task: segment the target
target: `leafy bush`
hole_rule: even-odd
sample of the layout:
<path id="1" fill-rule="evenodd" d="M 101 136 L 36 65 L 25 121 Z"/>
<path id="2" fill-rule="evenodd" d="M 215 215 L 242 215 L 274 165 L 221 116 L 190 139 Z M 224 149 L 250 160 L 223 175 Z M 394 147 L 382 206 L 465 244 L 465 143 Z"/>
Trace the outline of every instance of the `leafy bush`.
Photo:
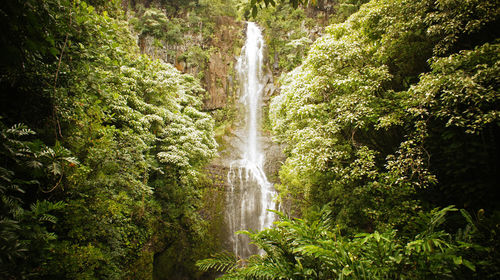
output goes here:
<path id="1" fill-rule="evenodd" d="M 468 251 L 473 250 L 474 246 L 464 240 L 456 240 L 457 235 L 451 235 L 442 229 L 446 213 L 458 210 L 453 207 L 442 208 L 420 215 L 419 223 L 423 225 L 420 233 L 408 239 L 401 236 L 394 229 L 383 232 L 363 233 L 350 237 L 342 236 L 338 228 L 332 225 L 331 212 L 323 210 L 316 219 L 305 220 L 288 218 L 279 212 L 280 221 L 275 222 L 275 227 L 255 233 L 246 231 L 240 232 L 249 236 L 254 244 L 263 250 L 263 254 L 251 256 L 248 260 L 242 260 L 228 253 L 215 254 L 212 258 L 199 261 L 197 265 L 203 270 L 215 269 L 226 273 L 218 279 L 431 279 L 457 279 L 465 269 L 473 273 L 476 269 L 475 265 L 465 258 Z M 459 236 L 463 238 L 469 236 L 473 233 L 469 231 Z"/>
<path id="2" fill-rule="evenodd" d="M 14 137 L 33 133 L 21 126 L 2 130 L 2 148 L 2 199 L 2 230 L 6 237 L 0 242 L 7 247 L 1 259 L 8 277 L 95 279 L 121 279 L 139 275 L 151 277 L 154 254 L 171 248 L 186 247 L 174 265 L 192 269 L 195 256 L 204 252 L 189 245 L 207 243 L 205 223 L 197 211 L 200 205 L 199 170 L 215 153 L 217 147 L 214 139 L 212 118 L 201 110 L 200 96 L 204 91 L 193 77 L 182 74 L 172 66 L 142 55 L 125 21 L 113 17 L 81 1 L 52 0 L 25 6 L 23 1 L 9 2 L 10 12 L 14 14 L 23 8 L 35 27 L 47 21 L 40 32 L 42 44 L 36 45 L 36 51 L 28 49 L 19 63 L 3 64 L 1 86 L 6 92 L 2 97 L 2 107 L 10 108 L 2 112 L 6 123 L 28 121 L 41 140 L 22 142 Z M 28 45 L 29 38 L 16 35 L 31 31 L 32 25 L 17 25 L 6 21 L 8 33 L 2 34 L 16 45 Z M 27 102 L 16 102 L 18 96 L 28 96 Z M 50 147 L 42 143 L 54 143 Z"/>

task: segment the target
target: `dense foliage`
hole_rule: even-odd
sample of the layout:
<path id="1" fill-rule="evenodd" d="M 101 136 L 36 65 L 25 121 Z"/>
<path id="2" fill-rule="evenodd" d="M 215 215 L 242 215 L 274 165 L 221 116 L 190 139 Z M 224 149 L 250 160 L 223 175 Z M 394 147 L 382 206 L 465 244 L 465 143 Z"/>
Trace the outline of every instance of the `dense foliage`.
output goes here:
<path id="1" fill-rule="evenodd" d="M 236 54 L 236 42 L 219 43 L 230 31 L 215 35 L 221 23 L 252 18 L 262 26 L 268 46 L 268 65 L 276 76 L 283 73 L 279 95 L 271 101 L 269 121 L 277 140 L 286 144 L 287 160 L 281 169 L 279 189 L 283 212 L 273 228 L 257 232 L 244 232 L 266 253 L 243 260 L 224 252 L 197 263 L 201 270 L 219 270 L 226 273 L 221 279 L 494 279 L 500 278 L 498 181 L 500 150 L 500 56 L 499 27 L 500 7 L 498 1 L 478 0 L 457 1 L 449 0 L 198 0 L 122 1 L 88 0 L 13 0 L 0 3 L 0 279 L 135 279 L 201 277 L 193 263 L 219 248 L 216 238 L 218 223 L 205 219 L 221 209 L 219 194 L 201 174 L 203 166 L 215 155 L 214 120 L 201 108 L 205 92 L 199 82 L 208 74 L 210 57 Z M 214 113 L 225 133 L 234 109 L 224 108 Z M 181 74 L 178 69 L 197 75 Z M 232 53 L 221 54 L 223 48 Z"/>
<path id="2" fill-rule="evenodd" d="M 200 262 L 200 268 L 209 269 L 220 263 L 230 279 L 431 279 L 455 278 L 494 279 L 500 274 L 498 261 L 499 245 L 498 237 L 499 213 L 498 202 L 499 141 L 500 75 L 498 32 L 500 6 L 494 1 L 479 0 L 465 1 L 432 1 L 374 0 L 364 5 L 344 22 L 328 26 L 324 35 L 313 43 L 307 57 L 301 65 L 282 78 L 281 94 L 272 99 L 270 118 L 277 140 L 287 144 L 287 159 L 280 172 L 281 183 L 278 187 L 288 215 L 301 216 L 306 220 L 277 222 L 276 228 L 249 235 L 267 254 L 250 258 L 242 268 L 227 265 L 231 258 L 224 256 Z M 420 226 L 424 216 L 436 207 L 446 207 L 453 204 L 472 213 L 473 218 L 463 210 L 466 220 L 452 214 L 444 225 L 445 231 L 426 230 Z M 332 213 L 328 222 L 315 222 L 315 211 L 326 206 Z M 464 228 L 476 228 L 468 233 L 468 245 L 464 244 Z M 317 235 L 307 235 L 309 230 Z"/>
<path id="3" fill-rule="evenodd" d="M 340 224 L 365 229 L 408 222 L 403 213 L 389 213 L 393 211 L 414 212 L 419 203 L 412 201 L 415 192 L 428 188 L 442 188 L 444 193 L 454 193 L 457 184 L 464 184 L 456 174 L 452 175 L 455 182 L 441 181 L 440 170 L 448 172 L 467 172 L 477 187 L 482 186 L 481 193 L 494 193 L 493 172 L 482 169 L 486 174 L 471 174 L 462 168 L 475 168 L 472 160 L 487 163 L 493 170 L 499 166 L 492 160 L 497 153 L 496 136 L 498 130 L 498 48 L 490 29 L 498 20 L 498 7 L 482 7 L 483 1 L 470 5 L 479 10 L 461 25 L 471 26 L 468 22 L 481 21 L 482 28 L 469 30 L 469 37 L 477 37 L 477 45 L 468 50 L 454 51 L 472 45 L 471 38 L 460 45 L 461 30 L 445 30 L 450 24 L 447 20 L 454 21 L 461 16 L 449 12 L 453 7 L 444 6 L 436 8 L 429 2 L 374 1 L 366 5 L 344 23 L 330 26 L 326 35 L 316 41 L 303 65 L 284 78 L 282 94 L 274 99 L 271 108 L 271 117 L 278 137 L 289 144 L 289 158 L 282 169 L 283 195 L 289 192 L 303 201 L 303 205 L 333 202 Z M 489 137 L 480 146 L 488 152 L 484 154 L 471 144 L 470 150 L 461 149 L 468 161 L 450 161 L 446 156 L 452 156 L 450 140 L 457 145 L 466 145 L 480 137 Z M 449 37 L 456 38 L 454 44 L 449 43 Z M 484 202 L 474 206 L 487 207 Z M 461 206 L 468 205 L 455 199 Z M 409 20 L 407 14 L 415 15 Z"/>
<path id="4" fill-rule="evenodd" d="M 1 241 L 0 274 L 2 279 L 151 279 L 153 254 L 174 248 L 177 259 L 171 263 L 179 270 L 189 270 L 198 255 L 210 248 L 205 225 L 197 210 L 200 204 L 199 168 L 215 154 L 216 145 L 213 135 L 213 122 L 210 116 L 200 111 L 203 90 L 193 77 L 179 73 L 174 67 L 140 54 L 136 42 L 130 33 L 127 22 L 121 20 L 117 2 L 96 3 L 96 9 L 82 1 L 51 0 L 47 1 L 8 1 L 1 4 L 2 41 L 1 82 L 1 187 Z M 199 248 L 185 245 L 199 243 Z"/>
<path id="5" fill-rule="evenodd" d="M 258 4 L 254 1 L 246 1 L 244 0 L 239 2 L 238 10 L 243 17 L 259 23 L 264 32 L 268 52 L 269 64 L 272 68 L 274 75 L 279 77 L 282 72 L 288 72 L 301 64 L 306 56 L 313 41 L 315 41 L 323 32 L 324 27 L 329 23 L 340 22 L 344 20 L 351 14 L 358 10 L 361 5 L 368 0 L 326 0 L 318 1 L 314 4 L 308 5 L 303 4 L 294 8 L 288 1 L 281 0 L 270 2 L 265 9 L 261 9 L 256 13 L 252 15 L 252 9 Z"/>
<path id="6" fill-rule="evenodd" d="M 296 219 L 292 220 L 280 213 L 281 221 L 276 222 L 274 227 L 257 233 L 245 232 L 265 254 L 251 256 L 243 266 L 233 255 L 223 253 L 197 263 L 201 269 L 215 268 L 227 272 L 221 279 L 432 279 L 459 278 L 475 270 L 474 265 L 459 254 L 473 249 L 470 239 L 471 233 L 478 230 L 472 222 L 466 229 L 455 234 L 450 234 L 440 228 L 445 220 L 446 213 L 457 209 L 449 207 L 438 211 L 437 209 L 428 214 L 420 216 L 417 220 L 420 233 L 408 239 L 400 239 L 395 230 L 383 232 L 361 233 L 351 237 L 343 236 L 338 228 L 333 227 L 330 220 L 331 212 L 323 209 L 315 218 L 306 220 Z M 470 220 L 469 214 L 463 211 L 464 217 Z"/>
<path id="7" fill-rule="evenodd" d="M 170 63 L 177 65 L 183 63 L 185 70 L 202 78 L 207 74 L 209 58 L 214 53 L 221 51 L 217 48 L 216 35 L 221 19 L 225 17 L 236 18 L 235 0 L 202 0 L 200 1 L 180 1 L 176 3 L 166 2 L 168 3 L 158 2 L 148 6 L 137 3 L 132 6 L 133 10 L 129 13 L 131 26 L 138 34 L 140 43 L 144 41 L 149 37 L 154 40 L 150 50 L 143 50 Z M 234 42 L 225 42 L 231 44 Z"/>

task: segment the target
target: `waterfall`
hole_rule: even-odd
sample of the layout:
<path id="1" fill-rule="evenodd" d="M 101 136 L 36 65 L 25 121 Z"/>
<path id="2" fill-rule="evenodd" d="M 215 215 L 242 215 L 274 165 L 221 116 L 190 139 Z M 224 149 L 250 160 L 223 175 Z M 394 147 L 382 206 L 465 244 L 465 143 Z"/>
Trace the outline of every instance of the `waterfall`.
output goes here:
<path id="1" fill-rule="evenodd" d="M 262 111 L 262 95 L 264 87 L 263 76 L 263 57 L 264 41 L 259 27 L 254 22 L 247 22 L 246 41 L 236 66 L 240 83 L 240 102 L 244 111 L 244 120 L 240 128 L 240 145 L 238 158 L 231 162 L 227 180 L 229 187 L 226 216 L 229 229 L 231 246 L 234 253 L 239 256 L 245 258 L 252 254 L 259 253 L 256 247 L 250 244 L 246 236 L 233 234 L 239 230 L 261 230 L 272 225 L 275 214 L 266 210 L 276 210 L 276 205 L 274 201 L 275 191 L 272 184 L 268 180 L 264 171 L 265 155 L 262 150 L 262 137 L 260 133 L 260 127 Z"/>

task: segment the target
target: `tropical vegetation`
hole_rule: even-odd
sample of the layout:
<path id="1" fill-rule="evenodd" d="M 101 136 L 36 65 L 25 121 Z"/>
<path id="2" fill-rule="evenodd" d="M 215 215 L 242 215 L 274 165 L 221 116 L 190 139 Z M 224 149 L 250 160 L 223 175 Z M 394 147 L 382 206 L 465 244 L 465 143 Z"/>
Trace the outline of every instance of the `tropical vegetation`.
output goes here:
<path id="1" fill-rule="evenodd" d="M 225 254 L 198 262 L 201 269 L 217 268 L 227 272 L 222 279 L 492 279 L 498 278 L 498 202 L 497 189 L 499 114 L 499 54 L 498 35 L 499 5 L 490 1 L 415 1 L 379 0 L 366 3 L 345 21 L 328 26 L 323 35 L 314 42 L 301 64 L 281 78 L 281 93 L 273 98 L 269 116 L 276 140 L 286 144 L 287 159 L 280 172 L 281 183 L 277 187 L 282 202 L 289 206 L 275 228 L 256 233 L 245 232 L 265 254 L 244 260 Z M 451 213 L 445 223 L 444 213 L 456 209 L 450 204 L 460 208 L 463 216 Z M 323 208 L 329 210 L 328 219 L 318 218 L 318 211 Z M 294 220 L 287 216 L 303 218 Z"/>
<path id="2" fill-rule="evenodd" d="M 500 48 L 499 35 L 500 3 L 487 0 L 163 0 L 87 0 L 13 0 L 0 3 L 0 279 L 195 279 L 243 279 L 498 279 L 500 275 L 500 212 L 498 184 L 500 149 Z M 282 211 L 273 227 L 259 232 L 243 231 L 263 253 L 244 259 L 222 250 L 220 231 L 225 192 L 208 177 L 206 167 L 217 154 L 218 144 L 236 117 L 233 103 L 228 101 L 223 108 L 206 108 L 209 84 L 213 56 L 236 58 L 242 42 L 220 43 L 223 38 L 232 38 L 229 31 L 220 29 L 221 21 L 242 29 L 244 20 L 254 20 L 262 27 L 267 47 L 266 67 L 276 80 L 274 95 L 265 108 L 266 128 L 276 141 L 285 145 L 286 159 L 280 170 L 277 188 Z"/>

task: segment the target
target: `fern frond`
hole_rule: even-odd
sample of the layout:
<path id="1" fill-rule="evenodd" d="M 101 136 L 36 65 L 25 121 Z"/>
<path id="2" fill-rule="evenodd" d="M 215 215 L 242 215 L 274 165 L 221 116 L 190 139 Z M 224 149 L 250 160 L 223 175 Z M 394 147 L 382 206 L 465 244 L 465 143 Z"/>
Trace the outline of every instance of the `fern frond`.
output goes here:
<path id="1" fill-rule="evenodd" d="M 226 273 L 221 276 L 216 278 L 218 280 L 245 280 L 245 278 L 238 273 L 232 272 L 230 273 Z"/>
<path id="2" fill-rule="evenodd" d="M 26 166 L 30 168 L 37 169 L 41 169 L 43 168 L 43 164 L 40 162 L 35 160 L 31 160 L 31 161 L 26 162 Z"/>
<path id="3" fill-rule="evenodd" d="M 258 265 L 254 265 L 243 268 L 239 273 L 239 274 L 243 276 L 247 279 L 261 279 L 266 280 L 279 279 L 278 276 L 282 273 L 277 268 L 271 265 L 267 264 L 260 264 Z"/>
<path id="4" fill-rule="evenodd" d="M 9 190 L 21 193 L 25 193 L 26 192 L 22 189 L 21 189 L 19 185 L 14 183 L 14 184 L 9 185 L 8 188 Z"/>
<path id="5" fill-rule="evenodd" d="M 227 252 L 223 252 L 212 255 L 212 258 L 205 259 L 197 261 L 196 264 L 202 271 L 213 270 L 224 272 L 230 272 L 235 270 L 238 266 L 237 259 L 232 253 Z"/>
<path id="6" fill-rule="evenodd" d="M 57 218 L 55 216 L 47 214 L 42 214 L 40 218 L 39 219 L 40 222 L 49 222 L 55 224 L 57 222 Z"/>
<path id="7" fill-rule="evenodd" d="M 442 224 L 445 220 L 445 215 L 449 212 L 457 211 L 458 209 L 453 206 L 455 205 L 451 205 L 444 208 L 439 211 L 432 217 L 430 225 L 431 225 L 432 230 L 436 227 Z"/>
<path id="8" fill-rule="evenodd" d="M 275 210 L 271 210 L 269 209 L 268 211 L 273 213 L 277 215 L 281 221 L 291 221 L 290 218 L 283 213 L 279 211 Z"/>

